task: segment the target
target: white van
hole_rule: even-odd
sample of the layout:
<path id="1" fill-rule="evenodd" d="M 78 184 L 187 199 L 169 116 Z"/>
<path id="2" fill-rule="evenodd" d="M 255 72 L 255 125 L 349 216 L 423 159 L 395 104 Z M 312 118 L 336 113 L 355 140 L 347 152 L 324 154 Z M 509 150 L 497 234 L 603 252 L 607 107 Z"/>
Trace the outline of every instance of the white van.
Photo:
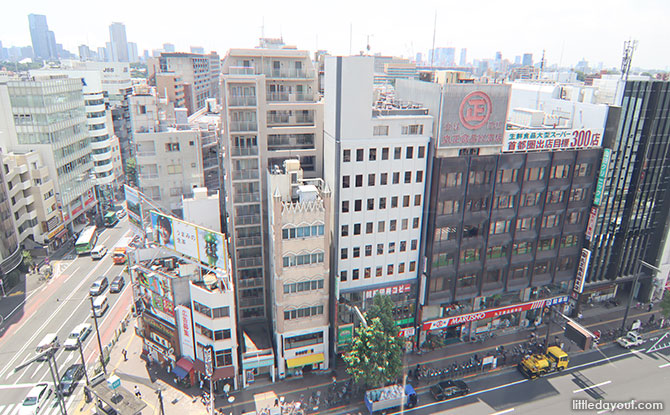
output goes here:
<path id="1" fill-rule="evenodd" d="M 93 250 L 91 250 L 91 258 L 95 260 L 96 259 L 101 259 L 105 256 L 107 252 L 107 248 L 103 245 L 99 244 L 95 246 Z"/>
<path id="2" fill-rule="evenodd" d="M 56 333 L 49 333 L 41 341 L 36 348 L 36 353 L 41 353 L 53 347 L 58 347 L 59 345 L 58 341 L 58 337 Z"/>
<path id="3" fill-rule="evenodd" d="M 100 296 L 94 301 L 93 306 L 95 317 L 101 317 L 105 312 L 108 308 L 108 303 L 107 296 Z"/>

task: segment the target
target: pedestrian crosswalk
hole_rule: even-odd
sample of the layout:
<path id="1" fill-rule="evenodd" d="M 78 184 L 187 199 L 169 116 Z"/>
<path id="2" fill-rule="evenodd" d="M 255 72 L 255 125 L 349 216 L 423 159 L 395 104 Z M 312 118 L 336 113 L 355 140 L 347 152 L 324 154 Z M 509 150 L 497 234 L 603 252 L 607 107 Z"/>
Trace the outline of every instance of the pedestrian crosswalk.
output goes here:
<path id="1" fill-rule="evenodd" d="M 54 395 L 52 396 L 38 413 L 38 415 L 57 415 L 61 413 L 59 405 Z M 23 403 L 19 402 L 18 403 L 10 404 L 0 405 L 0 415 L 17 415 Z M 65 404 L 69 414 L 71 409 L 78 402 L 77 398 L 77 394 L 73 394 L 65 398 Z"/>

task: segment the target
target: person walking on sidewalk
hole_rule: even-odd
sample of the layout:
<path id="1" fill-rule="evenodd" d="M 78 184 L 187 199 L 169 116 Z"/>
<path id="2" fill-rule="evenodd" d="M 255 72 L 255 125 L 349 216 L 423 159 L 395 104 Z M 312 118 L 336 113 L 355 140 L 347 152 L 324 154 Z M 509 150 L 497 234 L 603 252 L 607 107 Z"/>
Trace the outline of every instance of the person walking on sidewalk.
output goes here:
<path id="1" fill-rule="evenodd" d="M 123 361 L 127 361 L 128 360 L 127 357 L 127 353 L 126 349 L 122 349 Z"/>
<path id="2" fill-rule="evenodd" d="M 135 396 L 139 398 L 140 399 L 142 399 L 141 393 L 137 385 L 135 385 L 134 390 Z"/>

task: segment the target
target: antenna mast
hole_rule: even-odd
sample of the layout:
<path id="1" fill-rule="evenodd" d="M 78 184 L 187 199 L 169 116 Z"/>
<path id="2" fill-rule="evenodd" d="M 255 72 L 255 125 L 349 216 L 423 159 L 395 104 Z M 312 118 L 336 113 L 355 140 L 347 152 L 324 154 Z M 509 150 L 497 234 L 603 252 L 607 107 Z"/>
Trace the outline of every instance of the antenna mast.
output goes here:
<path id="1" fill-rule="evenodd" d="M 436 28 L 437 18 L 437 11 L 435 11 L 434 24 L 433 38 L 432 43 L 431 60 L 430 62 L 431 70 L 433 70 L 434 63 L 435 49 Z"/>
<path id="2" fill-rule="evenodd" d="M 624 43 L 624 48 L 621 67 L 622 76 L 621 77 L 622 80 L 627 81 L 634 52 L 638 44 L 638 40 L 629 40 Z"/>

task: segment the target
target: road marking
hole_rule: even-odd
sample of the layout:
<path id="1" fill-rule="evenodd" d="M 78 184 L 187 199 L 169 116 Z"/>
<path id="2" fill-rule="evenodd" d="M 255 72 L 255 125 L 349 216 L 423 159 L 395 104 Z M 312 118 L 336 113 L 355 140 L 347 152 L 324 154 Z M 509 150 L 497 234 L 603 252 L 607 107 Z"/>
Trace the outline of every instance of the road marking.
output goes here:
<path id="1" fill-rule="evenodd" d="M 77 292 L 82 285 L 87 282 L 90 276 L 96 272 L 98 268 L 104 263 L 100 262 L 88 273 L 72 291 L 68 296 L 43 324 L 39 327 L 19 351 L 10 359 L 5 368 L 0 371 L 0 376 L 5 375 L 17 359 L 28 347 L 32 346 L 32 343 L 40 333 L 53 319 L 58 313 Z M 10 374 L 5 378 L 9 378 Z M 84 298 L 88 300 L 88 297 Z M 110 265 L 110 269 L 111 267 L 113 264 Z"/>
<path id="2" fill-rule="evenodd" d="M 668 363 L 658 366 L 660 368 L 664 368 L 670 366 L 670 363 Z"/>
<path id="3" fill-rule="evenodd" d="M 0 385 L 0 390 L 7 389 L 15 389 L 30 388 L 34 387 L 37 383 L 24 383 L 22 384 L 4 384 Z"/>
<path id="4" fill-rule="evenodd" d="M 601 382 L 601 383 L 590 386 L 589 386 L 585 388 L 578 389 L 573 391 L 573 394 L 588 390 L 602 386 L 612 383 L 611 379 L 610 381 Z"/>
<path id="5" fill-rule="evenodd" d="M 511 408 L 504 410 L 493 413 L 490 415 L 500 415 L 512 412 L 516 409 L 514 408 Z"/>
<path id="6" fill-rule="evenodd" d="M 0 406 L 0 415 L 9 415 L 13 412 L 17 412 L 18 410 L 18 405 L 20 404 L 10 404 L 6 406 Z M 16 407 L 14 406 L 17 405 Z"/>

